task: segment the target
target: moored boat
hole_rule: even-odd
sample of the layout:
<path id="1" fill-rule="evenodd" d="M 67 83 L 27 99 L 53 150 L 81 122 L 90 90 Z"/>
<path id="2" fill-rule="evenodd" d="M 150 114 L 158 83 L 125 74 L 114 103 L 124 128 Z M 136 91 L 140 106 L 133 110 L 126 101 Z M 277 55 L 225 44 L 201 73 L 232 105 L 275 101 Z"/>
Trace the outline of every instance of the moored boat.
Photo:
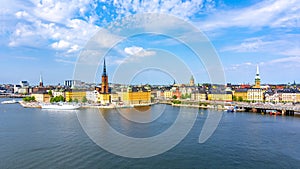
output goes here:
<path id="1" fill-rule="evenodd" d="M 56 104 L 41 104 L 41 108 L 44 109 L 51 109 L 66 110 L 72 110 L 77 109 L 81 107 L 79 104 L 73 104 L 63 103 L 60 103 Z"/>
<path id="2" fill-rule="evenodd" d="M 2 101 L 1 103 L 4 104 L 14 104 L 19 102 L 17 101 L 13 99 L 13 100 Z"/>

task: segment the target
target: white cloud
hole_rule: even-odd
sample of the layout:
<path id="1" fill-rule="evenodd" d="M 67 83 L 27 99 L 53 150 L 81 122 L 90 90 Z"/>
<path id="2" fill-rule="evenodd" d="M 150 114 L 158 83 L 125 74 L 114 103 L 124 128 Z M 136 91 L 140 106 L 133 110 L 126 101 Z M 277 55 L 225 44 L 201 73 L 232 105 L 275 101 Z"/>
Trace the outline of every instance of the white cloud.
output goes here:
<path id="1" fill-rule="evenodd" d="M 74 64 L 77 62 L 63 59 L 55 59 L 55 61 L 61 63 Z"/>
<path id="2" fill-rule="evenodd" d="M 271 42 L 266 42 L 262 40 L 262 37 L 256 37 L 254 38 L 249 38 L 244 40 L 241 44 L 232 46 L 228 46 L 222 49 L 221 51 L 226 51 L 243 52 L 255 52 L 260 50 L 265 47 L 265 45 L 269 44 Z"/>
<path id="3" fill-rule="evenodd" d="M 117 8 L 116 12 L 120 15 L 129 15 L 133 13 L 160 13 L 169 14 L 186 19 L 187 18 L 192 16 L 199 12 L 201 9 L 202 11 L 204 6 L 203 4 L 203 0 L 192 0 L 188 1 L 174 0 L 162 1 L 158 0 L 150 1 L 140 1 L 136 0 L 132 1 L 114 0 L 113 5 Z M 210 1 L 206 3 L 211 5 L 214 1 Z"/>
<path id="4" fill-rule="evenodd" d="M 141 47 L 133 46 L 132 47 L 128 47 L 124 48 L 124 52 L 130 55 L 135 56 L 141 56 L 141 57 L 154 55 L 157 53 L 154 51 L 146 50 Z"/>
<path id="5" fill-rule="evenodd" d="M 18 5 L 12 2 L 8 9 L 15 9 L 6 11 L 8 16 L 10 15 L 17 18 L 15 26 L 11 26 L 10 28 L 9 40 L 8 45 L 14 47 L 21 46 L 25 46 L 37 48 L 45 48 L 50 47 L 61 52 L 59 55 L 66 55 L 63 53 L 69 53 L 78 52 L 85 44 L 90 37 L 97 31 L 99 27 L 90 22 L 89 18 L 82 13 L 89 12 L 90 1 L 86 0 L 74 0 L 71 2 L 58 2 L 50 0 L 46 1 L 32 1 L 32 3 L 23 2 Z M 74 18 L 75 15 L 82 15 L 83 20 Z M 4 22 L 9 22 L 8 20 Z"/>
<path id="6" fill-rule="evenodd" d="M 18 56 L 15 58 L 19 59 L 28 60 L 37 60 L 37 58 L 35 57 L 22 56 Z"/>
<path id="7" fill-rule="evenodd" d="M 300 0 L 271 0 L 267 1 L 263 1 L 252 6 L 241 9 L 222 11 L 215 11 L 214 15 L 209 16 L 206 21 L 196 22 L 194 23 L 203 29 L 208 31 L 211 30 L 218 30 L 223 28 L 236 27 L 265 27 L 263 26 L 272 27 L 300 27 L 300 22 L 299 24 L 300 17 L 299 12 L 300 14 L 300 5 L 299 7 Z"/>
<path id="8" fill-rule="evenodd" d="M 300 56 L 295 56 L 291 57 L 288 57 L 276 59 L 272 60 L 266 63 L 270 64 L 274 64 L 277 63 L 275 64 L 284 63 L 288 63 L 299 64 L 300 62 Z"/>
<path id="9" fill-rule="evenodd" d="M 271 54 L 291 56 L 299 56 L 300 51 L 299 42 L 300 35 L 294 34 L 280 34 L 278 35 L 272 34 L 266 36 L 256 37 L 244 39 L 240 44 L 230 45 L 225 47 L 220 50 L 222 52 L 246 52 L 250 53 L 253 52 L 263 52 Z"/>
<path id="10" fill-rule="evenodd" d="M 65 49 L 69 47 L 70 45 L 70 43 L 64 40 L 60 40 L 60 41 L 52 43 L 51 47 L 52 45 L 52 48 L 57 49 Z"/>

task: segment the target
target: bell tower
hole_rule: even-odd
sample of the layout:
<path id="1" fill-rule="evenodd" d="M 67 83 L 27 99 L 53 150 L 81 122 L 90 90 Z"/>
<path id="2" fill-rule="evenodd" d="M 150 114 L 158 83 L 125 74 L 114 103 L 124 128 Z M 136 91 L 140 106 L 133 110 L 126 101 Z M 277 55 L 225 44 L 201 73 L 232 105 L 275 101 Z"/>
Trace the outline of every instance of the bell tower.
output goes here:
<path id="1" fill-rule="evenodd" d="M 257 67 L 255 79 L 255 86 L 253 87 L 257 88 L 260 88 L 260 81 L 259 68 L 257 64 Z"/>

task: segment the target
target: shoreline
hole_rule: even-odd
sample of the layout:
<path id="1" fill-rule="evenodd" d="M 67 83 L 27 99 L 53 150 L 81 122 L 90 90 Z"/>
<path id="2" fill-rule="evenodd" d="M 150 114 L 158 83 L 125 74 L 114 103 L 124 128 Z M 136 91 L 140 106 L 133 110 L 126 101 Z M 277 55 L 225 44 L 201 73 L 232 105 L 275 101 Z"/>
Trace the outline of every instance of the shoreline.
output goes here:
<path id="1" fill-rule="evenodd" d="M 122 105 L 116 105 L 112 104 L 103 106 L 105 105 L 93 104 L 84 104 L 80 105 L 80 108 L 86 109 L 85 108 L 104 109 L 110 109 L 129 108 L 140 107 L 147 106 L 151 106 L 155 104 L 167 104 L 176 107 L 187 107 L 191 108 L 208 109 L 212 109 L 224 111 L 229 110 L 228 107 L 229 106 L 223 106 L 227 103 L 223 102 L 205 102 L 205 104 L 190 104 L 192 103 L 186 104 L 178 104 L 162 102 L 154 102 L 156 103 L 142 104 Z M 40 105 L 44 103 L 36 102 L 29 102 L 19 101 L 20 105 L 25 108 L 42 108 Z M 254 111 L 249 111 L 237 109 L 236 110 L 235 112 L 256 112 Z M 226 104 L 235 105 L 240 104 L 238 103 L 228 103 Z M 296 111 L 293 112 L 296 114 L 300 114 L 300 112 Z M 281 107 L 284 108 L 284 106 Z"/>

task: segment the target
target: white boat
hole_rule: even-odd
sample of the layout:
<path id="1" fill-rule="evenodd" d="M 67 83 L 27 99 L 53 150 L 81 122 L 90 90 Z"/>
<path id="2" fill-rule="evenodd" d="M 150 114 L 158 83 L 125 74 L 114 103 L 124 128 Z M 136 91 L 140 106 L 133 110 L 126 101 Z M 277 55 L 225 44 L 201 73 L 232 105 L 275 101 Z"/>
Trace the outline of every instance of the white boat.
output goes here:
<path id="1" fill-rule="evenodd" d="M 77 104 L 60 103 L 59 103 L 57 104 L 41 104 L 41 108 L 44 109 L 51 109 L 66 110 L 72 110 L 80 108 L 81 106 Z"/>
<path id="2" fill-rule="evenodd" d="M 2 101 L 1 103 L 4 104 L 14 104 L 19 102 L 17 101 L 13 99 L 13 100 Z"/>

